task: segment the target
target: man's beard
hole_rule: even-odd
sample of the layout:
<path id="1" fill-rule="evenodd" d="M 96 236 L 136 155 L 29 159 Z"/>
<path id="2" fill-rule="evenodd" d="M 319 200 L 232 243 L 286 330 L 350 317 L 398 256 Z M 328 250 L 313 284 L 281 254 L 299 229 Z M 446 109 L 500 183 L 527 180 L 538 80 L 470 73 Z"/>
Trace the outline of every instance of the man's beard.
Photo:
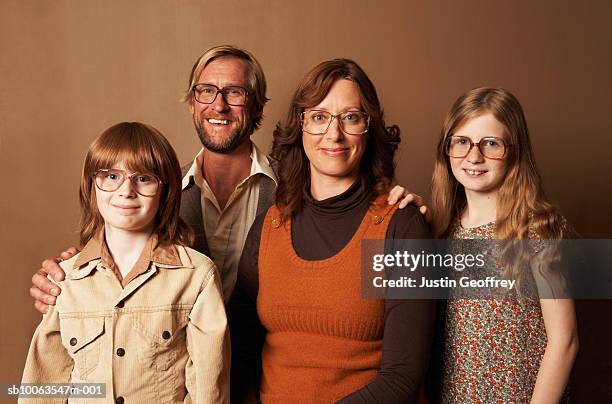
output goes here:
<path id="1" fill-rule="evenodd" d="M 245 138 L 247 138 L 252 134 L 253 129 L 249 119 L 247 118 L 248 123 L 234 130 L 229 137 L 225 139 L 220 143 L 215 143 L 206 131 L 203 121 L 205 119 L 198 121 L 194 118 L 194 124 L 200 140 L 203 146 L 207 149 L 216 153 L 227 154 L 235 150 L 241 145 Z"/>

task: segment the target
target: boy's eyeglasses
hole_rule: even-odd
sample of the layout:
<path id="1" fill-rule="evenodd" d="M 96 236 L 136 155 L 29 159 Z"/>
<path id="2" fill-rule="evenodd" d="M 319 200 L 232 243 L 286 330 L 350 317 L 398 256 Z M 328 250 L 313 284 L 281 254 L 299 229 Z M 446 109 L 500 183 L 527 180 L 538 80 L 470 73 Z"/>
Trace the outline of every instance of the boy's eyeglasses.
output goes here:
<path id="1" fill-rule="evenodd" d="M 460 158 L 466 157 L 475 145 L 478 148 L 481 154 L 486 158 L 497 160 L 503 159 L 506 153 L 508 148 L 512 146 L 511 144 L 506 144 L 503 139 L 496 137 L 485 137 L 480 139 L 480 141 L 476 143 L 472 142 L 469 137 L 452 135 L 446 138 L 445 143 L 445 152 L 449 157 Z"/>
<path id="2" fill-rule="evenodd" d="M 126 179 L 130 180 L 135 191 L 139 194 L 146 197 L 155 196 L 157 193 L 162 182 L 156 175 L 149 173 L 142 173 L 136 172 L 128 175 L 125 171 L 117 169 L 99 169 L 94 175 L 94 182 L 97 188 L 106 192 L 113 192 L 120 188 Z"/>

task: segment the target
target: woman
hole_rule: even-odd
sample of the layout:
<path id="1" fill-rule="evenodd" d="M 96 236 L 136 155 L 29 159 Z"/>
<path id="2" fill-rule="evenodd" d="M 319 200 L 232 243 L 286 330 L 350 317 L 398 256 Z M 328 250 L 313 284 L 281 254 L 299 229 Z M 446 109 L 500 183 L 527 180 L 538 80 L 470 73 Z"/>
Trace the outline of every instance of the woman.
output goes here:
<path id="1" fill-rule="evenodd" d="M 544 241 L 563 238 L 569 233 L 565 220 L 545 197 L 532 150 L 525 118 L 518 100 L 508 91 L 500 88 L 481 87 L 470 91 L 458 98 L 447 115 L 438 146 L 432 186 L 434 229 L 436 236 L 460 239 L 532 240 L 521 245 L 536 247 L 524 254 L 507 254 L 510 250 L 502 246 L 499 260 L 507 274 L 527 291 L 529 285 L 541 285 L 539 272 L 530 270 L 534 263 L 542 262 Z M 514 292 L 501 299 L 449 299 L 446 319 L 442 403 L 495 402 L 555 403 L 562 399 L 578 346 L 576 322 L 573 301 L 568 299 L 539 298 L 535 295 Z M 548 273 L 547 281 L 555 277 L 555 273 Z"/>
<path id="2" fill-rule="evenodd" d="M 386 204 L 386 195 L 394 176 L 394 154 L 400 139 L 397 126 L 385 127 L 382 110 L 374 86 L 361 68 L 351 60 L 337 59 L 321 63 L 307 73 L 294 94 L 285 124 L 279 124 L 274 133 L 272 157 L 278 161 L 279 179 L 275 205 L 265 215 L 257 218 L 248 236 L 241 261 L 236 288 L 230 307 L 230 326 L 233 344 L 232 399 L 241 402 L 285 403 L 289 402 L 400 403 L 416 401 L 428 358 L 433 318 L 433 302 L 365 300 L 360 295 L 360 241 L 366 239 L 406 239 L 431 237 L 428 228 L 416 207 L 400 210 Z"/>

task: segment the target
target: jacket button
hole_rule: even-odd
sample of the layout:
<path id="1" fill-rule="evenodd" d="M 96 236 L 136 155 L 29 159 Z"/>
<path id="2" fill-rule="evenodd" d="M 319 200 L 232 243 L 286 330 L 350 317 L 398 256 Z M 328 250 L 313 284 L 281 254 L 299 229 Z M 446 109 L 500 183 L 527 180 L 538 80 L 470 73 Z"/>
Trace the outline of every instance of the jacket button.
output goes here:
<path id="1" fill-rule="evenodd" d="M 374 223 L 376 224 L 380 224 L 383 220 L 383 218 L 381 216 L 377 215 L 376 214 L 373 218 Z"/>
<path id="2" fill-rule="evenodd" d="M 271 222 L 273 227 L 276 228 L 280 227 L 280 220 L 275 218 L 275 219 L 271 220 L 273 221 Z"/>
<path id="3" fill-rule="evenodd" d="M 166 340 L 170 339 L 171 335 L 171 333 L 167 330 L 162 333 L 162 338 Z"/>
<path id="4" fill-rule="evenodd" d="M 77 343 L 78 342 L 76 338 L 74 337 L 72 337 L 69 342 L 71 346 L 75 346 Z"/>
<path id="5" fill-rule="evenodd" d="M 116 398 L 115 402 L 118 404 L 124 404 L 125 401 L 123 397 L 121 396 L 120 396 Z"/>
<path id="6" fill-rule="evenodd" d="M 122 300 L 118 302 L 116 306 L 116 307 L 121 308 L 125 307 L 124 306 L 124 301 Z"/>
<path id="7" fill-rule="evenodd" d="M 117 356 L 122 357 L 125 355 L 125 350 L 122 348 L 118 348 L 116 352 Z"/>

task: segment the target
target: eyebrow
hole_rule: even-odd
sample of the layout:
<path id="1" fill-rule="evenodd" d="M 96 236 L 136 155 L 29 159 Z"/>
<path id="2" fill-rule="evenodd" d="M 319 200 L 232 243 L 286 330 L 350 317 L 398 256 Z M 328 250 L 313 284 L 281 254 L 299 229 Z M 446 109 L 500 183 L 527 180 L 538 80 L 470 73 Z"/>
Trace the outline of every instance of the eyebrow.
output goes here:
<path id="1" fill-rule="evenodd" d="M 350 112 L 366 112 L 360 107 L 347 107 L 339 112 L 339 113 Z M 327 112 L 331 113 L 332 112 L 327 109 L 323 108 L 314 108 L 310 109 L 305 109 L 305 112 L 311 112 L 315 111 L 322 112 Z"/>
<path id="2" fill-rule="evenodd" d="M 471 134 L 467 134 L 461 135 L 455 133 L 451 133 L 450 136 L 463 137 L 472 139 L 472 137 L 476 137 L 475 136 Z M 508 140 L 502 136 L 486 135 L 484 136 L 483 136 L 479 139 L 491 138 L 495 138 L 497 139 Z"/>
<path id="3" fill-rule="evenodd" d="M 460 137 L 469 139 L 472 143 L 476 144 L 480 143 L 483 139 L 500 139 L 505 145 L 509 145 L 512 141 L 508 138 L 506 138 L 499 136 L 494 136 L 490 135 L 484 136 L 479 139 L 476 141 L 473 139 L 471 135 L 461 135 L 451 134 L 446 138 L 450 138 L 452 136 L 456 137 Z"/>
<path id="4" fill-rule="evenodd" d="M 203 82 L 196 82 L 194 85 L 194 86 L 199 85 L 208 85 L 216 87 L 220 89 L 227 87 L 240 87 L 246 89 L 248 89 L 248 85 L 246 84 L 229 84 L 222 87 L 218 87 L 217 85 L 211 83 Z"/>

